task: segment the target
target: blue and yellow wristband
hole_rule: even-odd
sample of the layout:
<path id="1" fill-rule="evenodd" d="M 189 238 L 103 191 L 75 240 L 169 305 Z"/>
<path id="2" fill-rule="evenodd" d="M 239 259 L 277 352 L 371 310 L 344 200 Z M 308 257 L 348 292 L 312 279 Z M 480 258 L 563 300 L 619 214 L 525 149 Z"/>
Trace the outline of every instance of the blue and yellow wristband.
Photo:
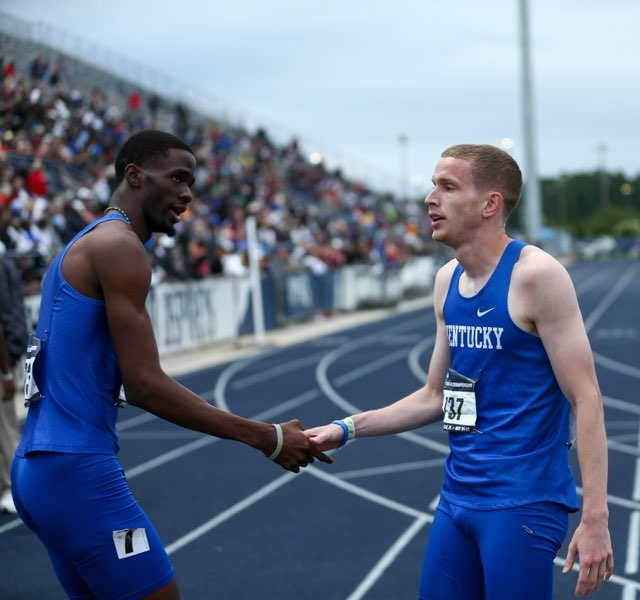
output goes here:
<path id="1" fill-rule="evenodd" d="M 356 435 L 354 423 L 352 417 L 347 417 L 340 420 L 335 420 L 331 423 L 338 425 L 342 428 L 343 432 L 343 436 L 341 441 L 338 447 L 340 448 L 345 446 L 350 440 L 354 439 Z"/>

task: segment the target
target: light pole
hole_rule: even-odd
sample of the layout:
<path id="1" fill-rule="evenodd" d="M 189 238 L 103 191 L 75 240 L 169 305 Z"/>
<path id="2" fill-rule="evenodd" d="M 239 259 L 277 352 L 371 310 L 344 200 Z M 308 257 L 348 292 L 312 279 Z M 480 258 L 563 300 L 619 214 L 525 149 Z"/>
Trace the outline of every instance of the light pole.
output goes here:
<path id="1" fill-rule="evenodd" d="M 522 103 L 523 129 L 526 171 L 525 224 L 526 236 L 531 243 L 538 243 L 540 239 L 540 232 L 542 225 L 542 217 L 540 191 L 540 186 L 537 171 L 536 151 L 534 124 L 533 89 L 531 71 L 530 47 L 527 0 L 520 0 L 520 20 Z"/>
<path id="2" fill-rule="evenodd" d="M 400 198 L 403 202 L 407 200 L 407 192 L 409 168 L 408 151 L 408 138 L 406 134 L 402 133 L 398 135 L 399 151 L 399 162 L 400 184 Z"/>
<path id="3" fill-rule="evenodd" d="M 596 147 L 599 155 L 599 170 L 600 198 L 600 206 L 603 211 L 609 208 L 609 184 L 606 163 L 607 146 L 605 143 L 601 143 Z"/>

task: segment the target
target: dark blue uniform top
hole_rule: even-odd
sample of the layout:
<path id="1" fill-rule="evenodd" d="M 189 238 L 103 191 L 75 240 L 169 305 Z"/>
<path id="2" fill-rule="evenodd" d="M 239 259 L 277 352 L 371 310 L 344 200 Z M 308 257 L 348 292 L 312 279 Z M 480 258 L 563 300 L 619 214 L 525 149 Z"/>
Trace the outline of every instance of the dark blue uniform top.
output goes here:
<path id="1" fill-rule="evenodd" d="M 20 457 L 35 451 L 115 454 L 119 448 L 116 427 L 118 397 L 122 382 L 108 326 L 104 302 L 79 293 L 65 279 L 61 270 L 62 261 L 70 246 L 78 239 L 106 220 L 115 219 L 125 220 L 120 215 L 110 214 L 95 221 L 78 233 L 52 262 L 44 279 L 38 324 L 35 334 L 42 344 L 31 368 L 42 398 L 30 403 L 21 440 L 16 453 Z"/>
<path id="2" fill-rule="evenodd" d="M 442 497 L 450 503 L 477 509 L 495 509 L 549 500 L 564 505 L 570 512 L 578 509 L 574 481 L 568 462 L 569 404 L 560 389 L 540 338 L 523 330 L 514 324 L 508 312 L 507 299 L 512 270 L 525 243 L 512 240 L 506 248 L 495 270 L 481 291 L 472 297 L 461 297 L 458 286 L 462 269 L 460 265 L 455 268 L 444 305 L 444 318 L 449 338 L 452 369 L 465 377 L 475 381 L 476 421 L 471 431 L 449 431 L 449 439 L 451 451 L 446 461 Z"/>

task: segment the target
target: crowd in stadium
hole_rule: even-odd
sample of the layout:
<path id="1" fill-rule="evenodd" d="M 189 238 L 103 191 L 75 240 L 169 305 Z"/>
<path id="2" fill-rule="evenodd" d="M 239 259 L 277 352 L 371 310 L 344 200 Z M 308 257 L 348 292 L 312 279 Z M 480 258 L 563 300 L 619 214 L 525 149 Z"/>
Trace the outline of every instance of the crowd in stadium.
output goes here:
<path id="1" fill-rule="evenodd" d="M 390 194 L 377 192 L 341 173 L 307 161 L 295 139 L 280 147 L 273 143 L 265 129 L 251 132 L 197 113 L 181 103 L 144 92 L 123 92 L 95 87 L 83 90 L 66 85 L 63 60 L 35 55 L 27 72 L 19 72 L 9 57 L 0 57 L 0 252 L 14 257 L 21 271 L 27 292 L 37 291 L 48 262 L 73 235 L 87 223 L 101 215 L 108 202 L 113 187 L 113 161 L 122 142 L 131 134 L 150 127 L 170 131 L 191 145 L 198 161 L 193 203 L 179 225 L 176 236 L 154 238 L 151 250 L 155 280 L 181 280 L 217 275 L 242 275 L 247 269 L 246 217 L 252 214 L 256 218 L 262 269 L 307 268 L 319 273 L 344 264 L 364 263 L 401 264 L 413 255 L 432 251 L 425 208 L 418 202 L 401 201 Z"/>

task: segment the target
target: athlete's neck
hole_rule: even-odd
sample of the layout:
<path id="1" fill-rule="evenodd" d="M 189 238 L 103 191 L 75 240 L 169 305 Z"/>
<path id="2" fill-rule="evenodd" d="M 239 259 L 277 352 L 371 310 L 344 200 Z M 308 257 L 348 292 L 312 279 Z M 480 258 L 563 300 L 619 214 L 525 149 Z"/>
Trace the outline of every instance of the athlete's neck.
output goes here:
<path id="1" fill-rule="evenodd" d="M 498 236 L 494 236 L 490 239 L 476 240 L 466 245 L 462 245 L 454 250 L 455 259 L 462 265 L 467 278 L 471 281 L 486 281 L 497 265 L 502 255 L 505 248 L 511 240 L 504 232 Z"/>

